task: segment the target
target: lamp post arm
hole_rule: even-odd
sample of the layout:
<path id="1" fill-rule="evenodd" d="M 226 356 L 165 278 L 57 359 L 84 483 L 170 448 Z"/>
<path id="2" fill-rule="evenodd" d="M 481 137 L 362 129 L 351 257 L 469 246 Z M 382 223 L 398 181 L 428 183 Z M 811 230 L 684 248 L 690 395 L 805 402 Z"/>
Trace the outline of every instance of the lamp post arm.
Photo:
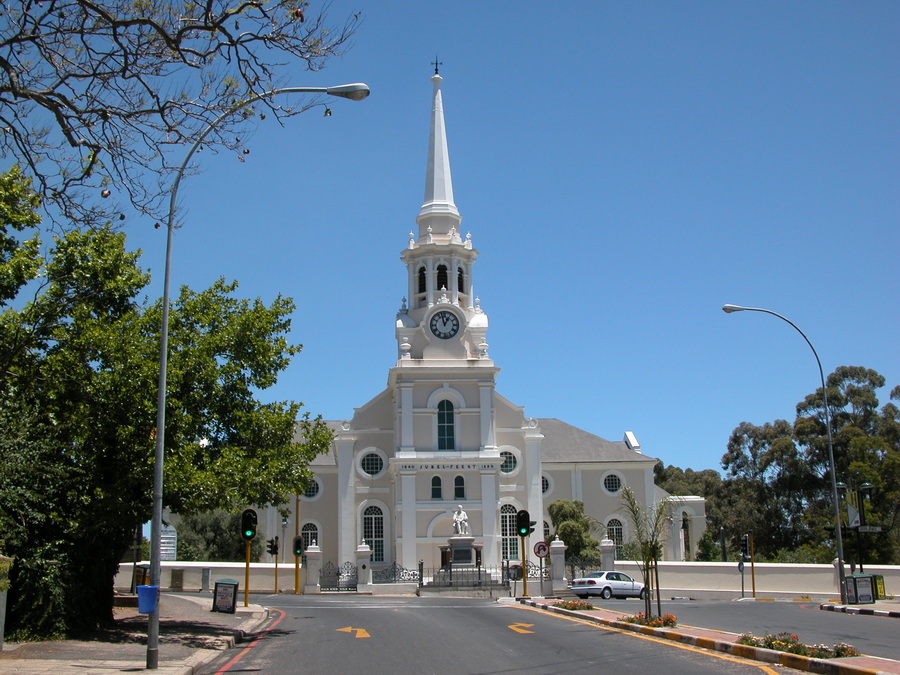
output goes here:
<path id="1" fill-rule="evenodd" d="M 841 600 L 846 605 L 847 596 L 845 580 L 843 540 L 841 529 L 839 500 L 831 424 L 831 418 L 824 373 L 820 359 L 812 343 L 803 331 L 794 323 L 786 317 L 774 311 L 763 308 L 746 307 L 729 304 L 725 304 L 722 309 L 727 313 L 739 311 L 754 311 L 770 314 L 784 321 L 794 328 L 804 339 L 810 348 L 816 360 L 819 372 L 822 389 L 826 428 L 829 466 L 830 470 L 835 532 Z"/>

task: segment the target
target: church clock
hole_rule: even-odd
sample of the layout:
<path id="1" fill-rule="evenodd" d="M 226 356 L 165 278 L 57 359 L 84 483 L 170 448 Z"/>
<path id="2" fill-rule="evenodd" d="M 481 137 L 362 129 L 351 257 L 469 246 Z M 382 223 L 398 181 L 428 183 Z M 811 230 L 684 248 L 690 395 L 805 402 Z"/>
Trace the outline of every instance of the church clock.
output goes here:
<path id="1" fill-rule="evenodd" d="M 448 339 L 453 337 L 459 332 L 460 324 L 458 317 L 453 312 L 442 310 L 433 315 L 430 321 L 430 328 L 432 333 L 437 337 L 441 339 Z"/>

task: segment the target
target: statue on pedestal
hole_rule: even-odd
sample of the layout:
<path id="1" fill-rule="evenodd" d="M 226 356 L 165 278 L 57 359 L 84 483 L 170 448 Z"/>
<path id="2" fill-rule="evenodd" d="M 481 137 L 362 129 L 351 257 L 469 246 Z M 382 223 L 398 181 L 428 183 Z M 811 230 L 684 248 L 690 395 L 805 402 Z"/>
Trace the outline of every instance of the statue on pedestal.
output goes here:
<path id="1" fill-rule="evenodd" d="M 458 505 L 456 510 L 453 515 L 454 527 L 454 531 L 456 535 L 469 535 L 468 517 L 461 505 Z"/>

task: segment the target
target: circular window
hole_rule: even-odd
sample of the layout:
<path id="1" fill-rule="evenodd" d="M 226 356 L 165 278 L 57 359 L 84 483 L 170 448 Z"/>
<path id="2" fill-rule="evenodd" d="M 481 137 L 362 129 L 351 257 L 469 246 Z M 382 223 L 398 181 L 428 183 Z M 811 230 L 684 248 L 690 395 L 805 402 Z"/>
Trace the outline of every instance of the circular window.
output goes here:
<path id="1" fill-rule="evenodd" d="M 603 483 L 604 487 L 608 492 L 613 493 L 617 493 L 621 489 L 622 485 L 621 479 L 618 475 L 612 474 L 608 474 L 604 479 Z"/>
<path id="2" fill-rule="evenodd" d="M 313 478 L 312 482 L 306 489 L 303 494 L 303 497 L 307 499 L 312 499 L 316 498 L 319 494 L 320 490 L 320 485 L 317 479 Z"/>
<path id="3" fill-rule="evenodd" d="M 517 468 L 517 458 L 511 451 L 502 451 L 500 454 L 502 461 L 500 469 L 501 472 L 506 474 L 511 473 Z"/>
<path id="4" fill-rule="evenodd" d="M 551 475 L 547 473 L 542 473 L 541 480 L 541 489 L 543 495 L 548 495 L 553 492 L 554 486 L 554 481 Z"/>
<path id="5" fill-rule="evenodd" d="M 363 471 L 370 476 L 374 476 L 382 472 L 384 464 L 382 459 L 378 454 L 371 452 L 363 456 L 360 465 Z"/>

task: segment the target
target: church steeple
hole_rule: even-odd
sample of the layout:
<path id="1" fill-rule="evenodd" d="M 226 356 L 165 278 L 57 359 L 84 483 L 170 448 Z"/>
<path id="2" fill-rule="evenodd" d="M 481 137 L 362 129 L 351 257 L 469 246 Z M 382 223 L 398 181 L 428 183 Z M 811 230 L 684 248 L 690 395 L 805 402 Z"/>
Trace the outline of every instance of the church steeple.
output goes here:
<path id="1" fill-rule="evenodd" d="M 436 71 L 432 78 L 433 90 L 431 123 L 424 203 L 417 218 L 418 236 L 410 231 L 406 250 L 401 255 L 407 268 L 408 291 L 396 320 L 396 335 L 398 342 L 398 368 L 408 368 L 424 361 L 464 364 L 469 369 L 475 361 L 481 367 L 492 367 L 493 363 L 488 356 L 486 334 L 488 326 L 487 317 L 474 294 L 473 275 L 474 264 L 478 256 L 469 233 L 462 237 L 459 228 L 462 219 L 454 202 L 441 92 L 442 77 Z"/>
<path id="2" fill-rule="evenodd" d="M 433 98 L 424 201 L 417 218 L 420 242 L 427 240 L 429 233 L 435 242 L 446 241 L 452 231 L 457 233 L 462 219 L 454 202 L 449 156 L 440 85 L 443 77 L 436 73 L 432 78 L 433 86 Z"/>

